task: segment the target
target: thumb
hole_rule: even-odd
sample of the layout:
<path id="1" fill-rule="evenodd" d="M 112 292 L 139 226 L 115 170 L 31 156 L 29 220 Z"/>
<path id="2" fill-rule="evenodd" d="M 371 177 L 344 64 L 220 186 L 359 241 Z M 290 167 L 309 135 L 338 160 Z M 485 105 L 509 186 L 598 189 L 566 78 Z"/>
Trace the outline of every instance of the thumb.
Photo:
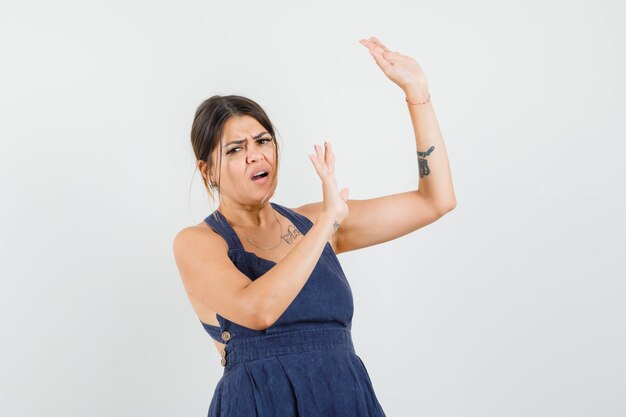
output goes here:
<path id="1" fill-rule="evenodd" d="M 341 198 L 345 201 L 347 201 L 349 196 L 349 189 L 347 188 L 343 188 L 340 193 Z"/>

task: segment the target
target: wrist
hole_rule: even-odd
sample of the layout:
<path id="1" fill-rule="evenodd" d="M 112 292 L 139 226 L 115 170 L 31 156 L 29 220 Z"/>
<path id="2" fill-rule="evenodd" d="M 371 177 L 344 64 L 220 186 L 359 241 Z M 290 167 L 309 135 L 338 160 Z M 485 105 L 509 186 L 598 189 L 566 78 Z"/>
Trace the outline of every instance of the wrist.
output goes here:
<path id="1" fill-rule="evenodd" d="M 405 96 L 406 100 L 413 103 L 422 103 L 428 100 L 430 96 L 429 90 L 427 84 L 421 84 L 417 85 L 412 85 L 407 87 L 403 89 Z"/>
<path id="2" fill-rule="evenodd" d="M 336 216 L 329 212 L 325 212 L 323 211 L 318 217 L 315 222 L 315 224 L 319 224 L 323 229 L 325 231 L 331 235 L 334 235 L 337 230 L 339 226 L 339 223 Z"/>

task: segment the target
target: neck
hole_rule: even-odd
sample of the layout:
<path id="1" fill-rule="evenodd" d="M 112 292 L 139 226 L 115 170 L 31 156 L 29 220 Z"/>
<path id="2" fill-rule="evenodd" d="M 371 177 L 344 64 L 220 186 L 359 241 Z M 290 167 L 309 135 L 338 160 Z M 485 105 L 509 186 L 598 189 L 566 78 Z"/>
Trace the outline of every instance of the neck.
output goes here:
<path id="1" fill-rule="evenodd" d="M 231 226 L 247 228 L 245 229 L 262 228 L 272 226 L 276 223 L 276 219 L 273 208 L 268 201 L 262 205 L 246 205 L 230 203 L 225 203 L 223 200 L 218 209 L 228 220 L 231 224 Z"/>

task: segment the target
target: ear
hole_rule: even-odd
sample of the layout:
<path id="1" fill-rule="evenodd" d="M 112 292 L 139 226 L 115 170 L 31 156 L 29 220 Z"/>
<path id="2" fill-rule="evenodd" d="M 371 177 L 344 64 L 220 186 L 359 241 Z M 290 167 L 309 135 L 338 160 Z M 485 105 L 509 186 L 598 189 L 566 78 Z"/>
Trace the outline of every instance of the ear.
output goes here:
<path id="1" fill-rule="evenodd" d="M 209 173 L 208 171 L 208 178 L 212 184 L 215 184 L 215 174 L 214 172 L 215 168 L 213 167 Z"/>
<path id="2" fill-rule="evenodd" d="M 203 178 L 207 178 L 207 171 L 206 173 L 207 166 L 206 162 L 201 160 L 198 160 L 196 164 L 197 166 L 197 168 L 200 172 Z"/>

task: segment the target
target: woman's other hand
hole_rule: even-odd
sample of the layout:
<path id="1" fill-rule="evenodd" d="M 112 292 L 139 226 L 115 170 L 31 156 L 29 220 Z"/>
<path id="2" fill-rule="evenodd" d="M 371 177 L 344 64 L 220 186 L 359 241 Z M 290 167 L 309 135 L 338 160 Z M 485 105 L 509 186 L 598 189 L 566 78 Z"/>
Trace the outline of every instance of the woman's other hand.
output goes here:
<path id="1" fill-rule="evenodd" d="M 330 143 L 325 142 L 324 149 L 318 144 L 314 145 L 316 155 L 308 155 L 313 164 L 322 182 L 323 194 L 323 211 L 333 216 L 339 224 L 348 216 L 349 209 L 347 203 L 349 192 L 348 188 L 344 188 L 338 193 L 335 175 L 335 157 L 332 152 Z"/>
<path id="2" fill-rule="evenodd" d="M 388 78 L 400 87 L 405 92 L 409 91 L 422 90 L 427 91 L 427 78 L 419 65 L 411 56 L 403 55 L 396 51 L 392 52 L 375 37 L 371 37 L 368 39 L 362 39 L 358 41 L 367 48 L 377 64 Z"/>

